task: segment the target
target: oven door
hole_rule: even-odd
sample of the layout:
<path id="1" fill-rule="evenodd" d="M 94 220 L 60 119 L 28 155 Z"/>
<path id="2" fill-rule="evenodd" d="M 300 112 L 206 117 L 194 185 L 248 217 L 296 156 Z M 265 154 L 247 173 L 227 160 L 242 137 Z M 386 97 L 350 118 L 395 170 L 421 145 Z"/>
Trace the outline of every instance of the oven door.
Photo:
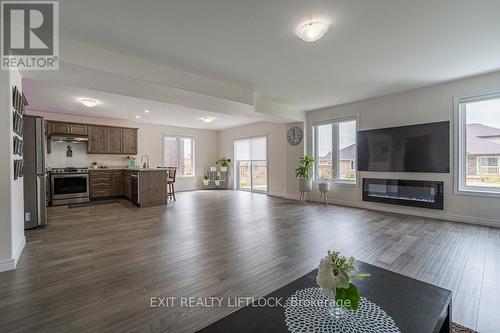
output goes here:
<path id="1" fill-rule="evenodd" d="M 65 199 L 87 197 L 89 196 L 89 179 L 88 174 L 52 174 L 51 177 L 51 191 L 53 200 L 61 199 Z"/>

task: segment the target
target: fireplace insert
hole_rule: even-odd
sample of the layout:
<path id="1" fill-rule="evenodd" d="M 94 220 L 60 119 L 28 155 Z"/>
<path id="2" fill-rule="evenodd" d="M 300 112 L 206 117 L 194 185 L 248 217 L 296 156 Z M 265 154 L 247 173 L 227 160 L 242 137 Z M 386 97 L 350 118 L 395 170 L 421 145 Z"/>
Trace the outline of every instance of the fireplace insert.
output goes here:
<path id="1" fill-rule="evenodd" d="M 369 201 L 389 204 L 393 204 L 425 208 L 443 210 L 444 206 L 444 183 L 440 181 L 401 180 L 389 179 L 363 178 L 363 201 Z"/>

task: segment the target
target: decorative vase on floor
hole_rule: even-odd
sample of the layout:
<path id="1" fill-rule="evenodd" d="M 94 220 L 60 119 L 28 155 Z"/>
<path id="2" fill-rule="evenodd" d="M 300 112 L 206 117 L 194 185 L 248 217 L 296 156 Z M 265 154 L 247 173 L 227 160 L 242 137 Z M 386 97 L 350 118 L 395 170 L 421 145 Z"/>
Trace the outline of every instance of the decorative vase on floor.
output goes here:
<path id="1" fill-rule="evenodd" d="M 300 194 L 300 200 L 304 200 L 305 199 L 305 195 L 307 192 L 310 202 L 310 193 L 312 190 L 312 179 L 299 178 L 298 181 L 299 190 Z"/>
<path id="2" fill-rule="evenodd" d="M 318 188 L 320 192 L 320 201 L 321 203 L 323 199 L 326 205 L 328 205 L 328 193 L 330 189 L 330 183 L 328 182 L 323 182 L 318 184 Z"/>

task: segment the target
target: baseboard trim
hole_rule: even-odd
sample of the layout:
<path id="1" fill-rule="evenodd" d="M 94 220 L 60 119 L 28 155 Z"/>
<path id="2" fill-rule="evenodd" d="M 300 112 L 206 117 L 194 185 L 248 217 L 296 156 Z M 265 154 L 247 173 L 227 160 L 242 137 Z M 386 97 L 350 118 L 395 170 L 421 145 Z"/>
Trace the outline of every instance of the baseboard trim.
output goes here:
<path id="1" fill-rule="evenodd" d="M 329 204 L 363 209 L 386 212 L 406 215 L 423 217 L 449 221 L 473 224 L 494 227 L 500 228 L 500 221 L 484 218 L 451 214 L 439 211 L 427 211 L 405 210 L 404 208 L 394 207 L 390 205 L 348 201 L 340 200 L 333 200 L 329 199 Z M 298 195 L 292 195 L 284 193 L 273 193 L 274 196 L 277 196 L 292 200 L 299 200 Z M 320 202 L 315 198 L 313 198 L 312 202 Z"/>
<path id="2" fill-rule="evenodd" d="M 0 261 L 0 272 L 2 272 L 12 270 L 16 268 L 18 262 L 26 243 L 26 239 L 24 235 L 23 238 L 17 249 L 15 253 L 14 258 L 2 261 Z"/>
<path id="3" fill-rule="evenodd" d="M 15 261 L 15 265 L 14 269 L 16 267 L 21 255 L 24 248 L 26 244 L 26 238 L 24 235 L 23 238 L 16 251 L 13 260 Z"/>
<path id="4" fill-rule="evenodd" d="M 0 261 L 0 272 L 8 271 L 11 270 L 15 269 L 16 265 L 16 263 L 14 259 L 7 259 L 9 260 Z"/>

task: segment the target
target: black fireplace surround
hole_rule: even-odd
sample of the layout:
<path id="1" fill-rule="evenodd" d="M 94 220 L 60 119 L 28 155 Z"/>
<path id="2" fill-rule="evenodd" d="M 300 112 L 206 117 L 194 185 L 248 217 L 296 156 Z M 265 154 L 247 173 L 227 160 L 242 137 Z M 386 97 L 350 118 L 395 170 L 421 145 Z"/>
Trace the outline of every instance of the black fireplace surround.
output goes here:
<path id="1" fill-rule="evenodd" d="M 401 180 L 389 179 L 363 178 L 363 200 L 367 201 L 416 207 L 443 210 L 444 206 L 444 183 L 440 181 Z"/>

